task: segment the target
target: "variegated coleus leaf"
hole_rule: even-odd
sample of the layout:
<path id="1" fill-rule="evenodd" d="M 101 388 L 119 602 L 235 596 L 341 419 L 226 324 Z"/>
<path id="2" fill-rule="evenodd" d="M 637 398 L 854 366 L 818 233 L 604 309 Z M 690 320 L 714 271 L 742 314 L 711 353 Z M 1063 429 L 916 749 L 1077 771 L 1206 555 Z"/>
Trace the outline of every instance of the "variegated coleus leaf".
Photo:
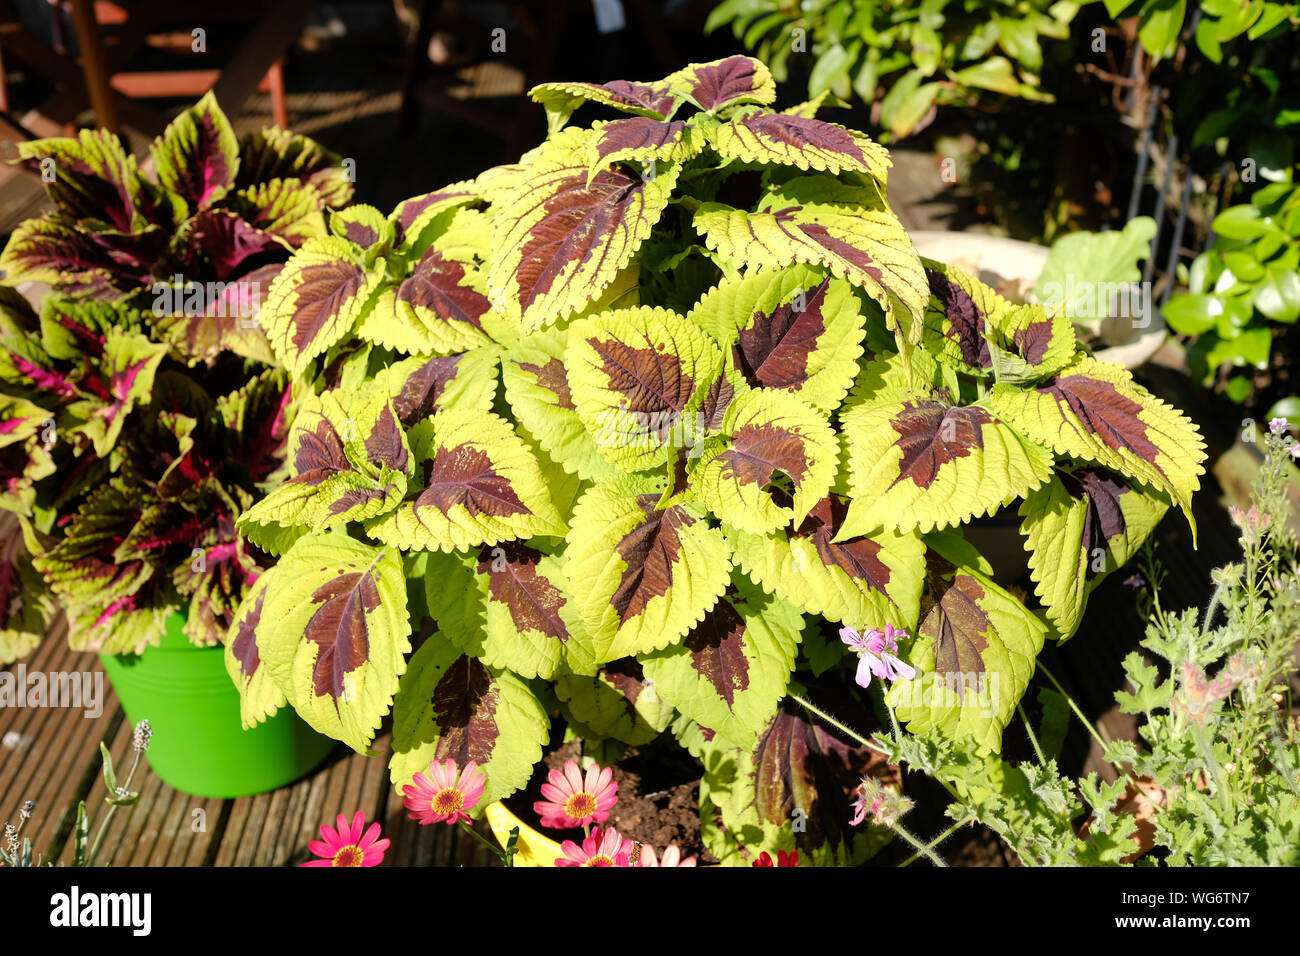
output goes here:
<path id="1" fill-rule="evenodd" d="M 556 510 L 537 457 L 506 421 L 491 413 L 458 409 L 438 413 L 411 430 L 410 437 L 414 471 L 407 500 L 392 512 L 365 522 L 367 533 L 378 540 L 403 549 L 452 551 L 540 535 L 562 535 L 566 529 Z"/>
<path id="2" fill-rule="evenodd" d="M 328 215 L 328 226 L 331 234 L 350 243 L 365 254 L 365 262 L 369 264 L 390 253 L 397 239 L 396 224 L 375 206 L 358 203 L 339 210 L 333 210 Z"/>
<path id="3" fill-rule="evenodd" d="M 633 178 L 618 168 L 602 170 L 588 183 L 591 150 L 581 141 L 566 136 L 541 148 L 525 166 L 522 175 L 512 178 L 494 201 L 495 220 L 503 225 L 494 236 L 488 278 L 488 296 L 511 321 L 518 321 L 526 331 L 541 328 L 581 308 L 599 296 L 631 260 L 665 210 L 681 167 L 666 164 L 650 179 Z"/>
<path id="4" fill-rule="evenodd" d="M 155 304 L 152 322 L 154 337 L 170 344 L 181 359 L 191 366 L 201 363 L 212 368 L 227 351 L 267 365 L 278 364 L 260 324 L 261 299 L 283 267 L 280 263 L 259 267 L 235 279 L 192 285 L 188 288 L 162 282 L 154 283 Z"/>
<path id="5" fill-rule="evenodd" d="M 765 269 L 734 280 L 723 280 L 703 296 L 688 317 L 715 338 L 751 387 L 792 393 L 826 413 L 839 405 L 857 373 L 865 329 L 856 298 L 846 281 L 829 277 L 824 271 L 797 264 L 783 269 Z"/>
<path id="6" fill-rule="evenodd" d="M 137 233 L 95 232 L 77 223 L 54 218 L 32 218 L 24 221 L 13 231 L 0 257 L 0 266 L 9 282 L 46 282 L 65 294 L 81 297 L 119 297 L 138 293 L 153 283 L 152 268 L 166 250 L 170 236 L 168 231 L 150 224 Z"/>
<path id="7" fill-rule="evenodd" d="M 953 267 L 922 258 L 931 296 L 926 308 L 922 336 L 923 345 L 939 360 L 969 374 L 982 377 L 991 374 L 993 367 L 988 340 L 992 323 L 1012 310 L 1013 305 L 986 285 Z"/>
<path id="8" fill-rule="evenodd" d="M 367 545 L 337 531 L 303 536 L 257 583 L 266 585 L 248 595 L 255 608 L 242 608 L 231 630 L 236 640 L 241 623 L 254 629 L 242 648 L 241 668 L 256 655 L 257 669 L 264 668 L 302 718 L 319 732 L 343 741 L 359 752 L 368 752 L 376 730 L 389 710 L 411 648 L 404 573 L 400 554 L 394 549 Z M 267 707 L 265 697 L 257 702 L 250 701 L 246 712 L 254 715 Z M 260 616 L 252 613 L 261 601 Z"/>
<path id="9" fill-rule="evenodd" d="M 461 352 L 488 344 L 493 340 L 484 324 L 484 318 L 493 308 L 486 294 L 486 280 L 477 270 L 430 247 L 416 264 L 410 276 L 382 290 L 375 305 L 358 328 L 357 335 L 376 344 L 408 354 L 441 354 Z"/>
<path id="10" fill-rule="evenodd" d="M 241 724 L 247 730 L 276 714 L 288 701 L 285 692 L 272 677 L 270 668 L 264 667 L 257 642 L 257 633 L 262 626 L 268 577 L 264 574 L 248 589 L 224 640 L 224 656 L 227 672 L 240 693 Z"/>
<path id="11" fill-rule="evenodd" d="M 917 671 L 915 679 L 895 681 L 885 699 L 914 734 L 936 729 L 950 737 L 972 737 L 983 746 L 1000 750 L 1002 734 L 1031 678 L 1048 629 L 1042 620 L 975 566 L 979 561 L 978 553 L 950 530 L 928 537 L 931 550 L 927 555 L 927 588 L 915 641 L 902 655 Z"/>
<path id="12" fill-rule="evenodd" d="M 477 548 L 465 553 L 431 553 L 423 576 L 429 614 L 438 625 L 439 633 L 465 653 L 496 669 L 507 669 L 523 677 L 551 679 L 559 670 L 573 621 L 566 608 L 571 599 L 561 559 L 520 542 L 508 542 Z"/>
<path id="13" fill-rule="evenodd" d="M 929 288 L 920 260 L 902 226 L 873 187 L 847 185 L 812 177 L 796 177 L 767 192 L 755 212 L 738 209 L 716 202 L 701 203 L 692 222 L 709 247 L 728 260 L 747 263 L 750 268 L 777 269 L 797 262 L 825 266 L 834 274 L 861 288 L 884 309 L 887 324 L 909 343 L 919 343 Z"/>
<path id="14" fill-rule="evenodd" d="M 705 141 L 697 134 L 694 126 L 683 121 L 665 121 L 637 116 L 594 125 L 591 145 L 593 156 L 588 174 L 588 183 L 594 180 L 598 172 L 620 162 L 632 164 L 640 168 L 642 177 L 647 179 L 656 174 L 660 164 L 680 164 L 692 159 L 702 151 Z"/>
<path id="15" fill-rule="evenodd" d="M 752 866 L 760 852 L 799 850 L 802 865 L 841 866 L 862 864 L 887 841 L 880 828 L 851 826 L 853 792 L 867 775 L 897 781 L 897 776 L 869 746 L 845 743 L 817 722 L 797 712 L 792 702 L 773 713 L 752 747 L 738 748 L 718 735 L 703 744 L 699 755 L 706 768 L 700 787 L 702 838 L 724 866 Z M 814 697 L 840 714 L 862 708 L 857 700 L 828 688 L 818 688 Z M 800 820 L 802 825 L 791 827 L 791 820 Z"/>
<path id="16" fill-rule="evenodd" d="M 549 721 L 546 711 L 523 680 L 508 671 L 491 668 L 435 633 L 416 650 L 402 679 L 393 708 L 393 754 L 390 760 L 390 780 L 399 788 L 410 783 L 415 772 L 426 772 L 431 761 L 455 760 L 460 767 L 474 760 L 487 777 L 483 795 L 471 814 L 525 786 L 549 736 Z"/>
<path id="17" fill-rule="evenodd" d="M 437 356 L 414 356 L 394 363 L 382 373 L 386 381 L 386 390 L 398 419 L 408 429 L 438 412 L 453 409 L 472 411 L 487 411 L 492 407 L 496 392 L 498 351 L 493 345 L 456 354 Z"/>
<path id="18" fill-rule="evenodd" d="M 567 331 L 548 330 L 523 337 L 502 356 L 502 377 L 506 399 L 513 413 L 543 449 L 566 470 L 585 479 L 592 479 L 613 470 L 580 417 L 573 399 L 565 360 Z"/>
<path id="19" fill-rule="evenodd" d="M 754 534 L 769 534 L 792 522 L 798 525 L 829 492 L 838 470 L 839 442 L 824 415 L 791 394 L 754 389 L 737 396 L 728 406 L 721 428 L 726 441 L 718 451 L 706 450 L 691 471 L 690 491 L 725 523 Z"/>
<path id="20" fill-rule="evenodd" d="M 1054 459 L 1049 449 L 1029 439 L 1007 423 L 1004 416 L 982 405 L 953 406 L 945 390 L 922 391 L 886 390 L 849 407 L 841 416 L 849 467 L 848 488 L 853 501 L 840 534 L 855 537 L 881 528 L 924 531 L 956 524 L 993 511 L 1042 484 L 1050 476 Z M 880 364 L 893 365 L 898 361 L 893 356 Z"/>
<path id="21" fill-rule="evenodd" d="M 334 236 L 308 241 L 290 260 L 272 283 L 258 318 L 279 361 L 296 375 L 302 375 L 312 360 L 343 339 L 374 304 L 383 276 L 383 269 L 369 269 L 353 244 Z"/>
<path id="22" fill-rule="evenodd" d="M 669 76 L 665 81 L 673 94 L 687 99 L 703 110 L 712 113 L 747 104 L 768 105 L 776 99 L 776 88 L 770 72 L 765 64 L 756 59 L 739 55 L 705 63 L 691 64 Z"/>
<path id="23" fill-rule="evenodd" d="M 149 401 L 157 368 L 168 351 L 166 346 L 152 342 L 143 335 L 110 330 L 105 337 L 104 351 L 97 369 L 78 383 L 78 387 L 87 397 L 72 401 L 68 406 L 69 413 L 84 422 L 80 429 L 91 441 L 97 455 L 106 456 L 116 443 L 128 416 L 135 406 Z"/>
<path id="24" fill-rule="evenodd" d="M 0 666 L 5 666 L 27 655 L 38 646 L 47 629 L 48 623 L 55 610 L 47 586 L 33 565 L 27 536 L 38 536 L 33 528 L 16 515 L 0 515 Z"/>
<path id="25" fill-rule="evenodd" d="M 238 191 L 229 201 L 229 205 L 245 221 L 259 232 L 276 238 L 297 249 L 309 239 L 327 235 L 327 228 L 317 194 L 298 180 L 277 178 Z"/>
<path id="26" fill-rule="evenodd" d="M 694 125 L 708 145 L 724 159 L 748 163 L 777 164 L 836 173 L 851 171 L 871 176 L 884 187 L 891 163 L 887 150 L 862 133 L 820 120 L 787 114 L 757 111 L 722 122 L 699 119 Z"/>
<path id="27" fill-rule="evenodd" d="M 420 247 L 427 244 L 422 237 L 429 226 L 446 213 L 481 201 L 482 194 L 472 181 L 462 181 L 422 195 L 413 197 L 398 204 L 389 218 L 394 227 L 397 241 L 404 246 Z"/>
<path id="28" fill-rule="evenodd" d="M 633 658 L 623 658 L 600 667 L 595 675 L 569 674 L 559 677 L 554 686 L 566 720 L 584 738 L 612 738 L 632 746 L 647 744 L 667 728 L 674 716 L 674 708 L 658 692 L 657 686 L 643 674 L 641 664 Z"/>
<path id="29" fill-rule="evenodd" d="M 1027 386 L 1043 381 L 1069 365 L 1077 354 L 1081 354 L 1071 320 L 1063 313 L 1050 315 L 1038 304 L 1015 308 L 992 322 L 988 344 L 995 379 L 1000 383 Z"/>
<path id="30" fill-rule="evenodd" d="M 1028 539 L 1029 564 L 1037 593 L 1059 639 L 1069 638 L 1078 629 L 1089 595 L 1109 573 L 1123 566 L 1137 551 L 1170 506 L 1168 496 L 1101 468 L 1085 468 L 1059 473 L 1027 497 L 1020 507 L 1021 531 Z"/>
<path id="31" fill-rule="evenodd" d="M 227 448 L 228 460 L 243 470 L 241 486 L 261 487 L 273 484 L 285 468 L 291 428 L 297 408 L 288 374 L 278 369 L 266 369 L 242 387 L 216 399 L 216 409 L 221 418 L 230 442 Z"/>
<path id="32" fill-rule="evenodd" d="M 101 229 L 130 234 L 149 224 L 145 213 L 150 210 L 145 183 L 139 174 L 135 158 L 129 154 L 116 135 L 105 131 L 80 130 L 77 137 L 60 137 L 18 142 L 18 161 L 42 177 L 46 184 L 46 192 L 63 220 L 71 224 L 84 223 L 93 230 Z M 11 272 L 11 281 L 17 276 Z"/>
<path id="33" fill-rule="evenodd" d="M 240 154 L 235 187 L 242 190 L 278 179 L 296 179 L 309 188 L 316 197 L 321 210 L 346 206 L 354 193 L 355 168 L 349 170 L 341 157 L 309 138 L 275 127 L 267 127 L 245 137 L 240 145 Z"/>
<path id="34" fill-rule="evenodd" d="M 224 638 L 249 587 L 257 580 L 263 569 L 236 530 L 236 519 L 243 507 L 251 504 L 252 496 L 237 485 L 228 491 L 215 481 L 208 483 L 211 489 L 196 500 L 191 496 L 190 508 L 203 516 L 201 527 L 186 543 L 190 546 L 190 557 L 175 567 L 171 577 L 180 597 L 189 599 L 184 632 L 191 642 L 200 646 L 216 645 Z"/>
<path id="35" fill-rule="evenodd" d="M 799 610 L 780 599 L 764 593 L 741 575 L 734 575 L 732 586 L 680 644 L 641 657 L 644 674 L 667 703 L 733 744 L 749 750 L 768 724 L 785 694 L 798 651 L 803 618 Z"/>
<path id="36" fill-rule="evenodd" d="M 170 589 L 138 550 L 130 557 L 120 553 L 121 546 L 139 522 L 142 510 L 137 497 L 123 490 L 119 482 L 103 484 L 91 493 L 66 527 L 61 538 L 33 561 L 68 614 L 70 646 L 78 650 L 95 650 L 111 654 L 140 652 L 149 643 L 157 640 L 165 615 L 171 606 Z"/>
<path id="37" fill-rule="evenodd" d="M 215 97 L 210 90 L 194 106 L 178 115 L 151 147 L 151 157 L 161 186 L 172 194 L 181 197 L 191 212 L 206 208 L 223 198 L 235 183 L 239 165 L 239 144 L 231 124 L 218 105 Z"/>
<path id="38" fill-rule="evenodd" d="M 575 411 L 606 461 L 632 472 L 655 467 L 674 457 L 679 449 L 695 444 L 700 435 L 704 408 L 711 388 L 722 374 L 723 358 L 717 346 L 700 328 L 677 314 L 648 307 L 612 311 L 573 323 L 569 328 L 564 365 Z"/>
<path id="39" fill-rule="evenodd" d="M 902 628 L 915 625 L 922 590 L 924 547 L 918 535 L 883 531 L 840 541 L 849 501 L 838 495 L 830 495 L 818 502 L 800 523 L 771 535 L 758 535 L 730 528 L 726 531 L 737 564 L 765 590 L 814 615 L 857 627 L 866 622 L 890 623 Z"/>
<path id="40" fill-rule="evenodd" d="M 667 80 L 645 83 L 641 82 L 616 80 L 605 84 L 574 82 L 561 82 L 541 84 L 529 91 L 530 98 L 545 107 L 550 132 L 554 133 L 563 128 L 574 111 L 586 102 L 593 102 L 638 116 L 659 120 L 667 119 L 675 111 L 677 100 Z"/>
<path id="41" fill-rule="evenodd" d="M 1080 355 L 1068 366 L 1035 388 L 1021 388 L 1003 383 L 995 384 L 987 400 L 992 411 L 1036 442 L 1042 443 L 1057 453 L 1101 465 L 1167 492 L 1183 511 L 1196 537 L 1190 499 L 1199 486 L 1199 476 L 1204 470 L 1204 443 L 1197 428 L 1188 418 L 1138 385 L 1124 368 Z"/>
<path id="42" fill-rule="evenodd" d="M 329 391 L 318 398 L 306 400 L 296 417 L 289 440 L 292 476 L 270 492 L 240 517 L 241 530 L 256 525 L 304 526 L 317 532 L 383 514 L 397 507 L 407 490 L 407 480 L 414 472 L 414 462 L 405 435 L 386 396 L 373 393 L 369 398 Z"/>
<path id="43" fill-rule="evenodd" d="M 49 414 L 26 400 L 0 394 L 0 509 L 25 516 L 31 515 L 37 500 L 36 483 L 55 472 L 57 467 L 50 451 L 57 439 L 56 420 Z"/>
<path id="44" fill-rule="evenodd" d="M 586 491 L 575 508 L 565 550 L 565 569 L 585 634 L 585 646 L 571 646 L 570 653 L 578 667 L 586 649 L 597 664 L 662 648 L 684 637 L 724 591 L 730 576 L 731 559 L 722 532 L 709 526 L 703 515 L 680 503 L 658 510 L 664 483 L 645 476 L 612 476 L 602 479 Z"/>

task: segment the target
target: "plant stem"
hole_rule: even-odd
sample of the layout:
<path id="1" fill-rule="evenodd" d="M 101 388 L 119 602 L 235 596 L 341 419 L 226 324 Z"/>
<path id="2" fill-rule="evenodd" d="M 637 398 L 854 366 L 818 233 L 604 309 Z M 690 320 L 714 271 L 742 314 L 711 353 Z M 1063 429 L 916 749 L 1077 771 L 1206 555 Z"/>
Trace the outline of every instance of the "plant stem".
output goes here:
<path id="1" fill-rule="evenodd" d="M 1043 664 L 1040 659 L 1036 663 L 1037 668 L 1046 676 L 1056 689 L 1065 699 L 1074 713 L 1101 748 L 1103 759 L 1109 743 L 1094 725 L 1085 716 L 1072 696 L 1068 694 L 1060 683 Z M 1121 776 L 1130 776 L 1120 766 L 1112 764 Z"/>
<path id="2" fill-rule="evenodd" d="M 479 833 L 469 824 L 462 820 L 458 822 L 462 829 L 481 844 L 486 847 L 505 863 L 505 854 L 504 850 L 498 847 Z"/>
<path id="3" fill-rule="evenodd" d="M 1021 703 L 1017 701 L 1017 710 L 1033 748 L 1040 765 L 1045 766 L 1047 762 Z"/>
<path id="4" fill-rule="evenodd" d="M 972 822 L 975 818 L 970 814 L 962 819 L 955 822 L 927 844 L 926 849 L 932 850 L 940 844 L 960 828 Z M 906 867 L 926 854 L 919 850 L 898 866 L 899 868 Z"/>
<path id="5" fill-rule="evenodd" d="M 884 756 L 888 756 L 888 752 L 873 741 L 863 736 L 822 710 L 800 695 L 790 694 L 790 698 L 798 703 L 811 713 L 838 729 L 858 742 Z"/>
<path id="6" fill-rule="evenodd" d="M 932 846 L 923 844 L 899 823 L 892 823 L 889 827 L 918 852 L 912 859 L 922 855 L 929 859 L 932 864 L 938 867 L 946 868 L 947 864 L 934 850 Z M 948 830 L 940 839 L 948 835 Z"/>

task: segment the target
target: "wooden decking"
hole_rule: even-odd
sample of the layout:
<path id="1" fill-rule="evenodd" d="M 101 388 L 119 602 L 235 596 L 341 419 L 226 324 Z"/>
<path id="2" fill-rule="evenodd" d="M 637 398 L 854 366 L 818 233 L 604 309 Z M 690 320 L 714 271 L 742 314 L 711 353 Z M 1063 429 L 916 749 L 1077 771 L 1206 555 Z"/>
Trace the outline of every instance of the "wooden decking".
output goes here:
<path id="1" fill-rule="evenodd" d="M 375 744 L 382 756 L 366 758 L 341 745 L 308 777 L 273 792 L 234 800 L 195 798 L 164 785 L 142 761 L 131 786 L 141 794 L 138 805 L 115 812 L 96 862 L 113 866 L 293 866 L 310 858 L 308 841 L 319 838 L 319 826 L 361 809 L 368 821 L 379 821 L 392 844 L 383 865 L 488 865 L 495 858 L 474 840 L 447 826 L 420 826 L 406 817 L 400 798 L 387 780 L 386 735 Z M 104 741 L 122 778 L 132 764 L 131 729 L 106 678 L 102 713 L 95 719 L 72 707 L 0 708 L 0 823 L 18 820 L 18 808 L 28 799 L 36 805 L 22 832 L 47 862 L 71 863 L 77 802 L 86 800 L 93 841 L 107 812 L 99 746 Z M 62 619 L 25 664 L 29 673 L 102 671 L 97 656 L 69 650 Z"/>

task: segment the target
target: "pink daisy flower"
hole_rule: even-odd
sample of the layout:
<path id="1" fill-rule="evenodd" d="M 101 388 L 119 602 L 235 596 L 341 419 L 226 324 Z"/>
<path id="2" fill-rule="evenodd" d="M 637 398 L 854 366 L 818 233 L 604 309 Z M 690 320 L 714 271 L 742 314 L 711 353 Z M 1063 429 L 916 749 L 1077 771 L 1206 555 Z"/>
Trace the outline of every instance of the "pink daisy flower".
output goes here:
<path id="1" fill-rule="evenodd" d="M 633 848 L 633 842 L 623 837 L 615 830 L 596 827 L 584 840 L 581 846 L 567 839 L 560 847 L 566 856 L 555 859 L 556 867 L 631 867 L 630 858 Z"/>
<path id="2" fill-rule="evenodd" d="M 617 785 L 612 779 L 612 770 L 593 764 L 586 772 L 585 779 L 576 761 L 568 759 L 562 771 L 550 770 L 547 783 L 540 788 L 545 800 L 534 802 L 534 811 L 539 815 L 542 825 L 554 828 L 569 828 L 604 822 L 610 816 L 609 811 L 617 802 Z"/>
<path id="3" fill-rule="evenodd" d="M 412 783 L 405 785 L 402 791 L 405 808 L 410 811 L 409 816 L 424 825 L 444 822 L 450 825 L 471 820 L 467 811 L 477 803 L 485 787 L 485 776 L 471 759 L 457 777 L 457 762 L 449 758 L 442 765 L 435 761 L 429 764 L 428 773 L 418 772 L 414 774 Z"/>
<path id="4" fill-rule="evenodd" d="M 906 636 L 906 632 L 887 623 L 884 632 L 869 628 L 864 635 L 851 627 L 842 627 L 839 632 L 842 641 L 860 656 L 860 661 L 856 675 L 857 684 L 865 689 L 870 685 L 873 674 L 883 680 L 914 679 L 916 671 L 897 657 L 898 651 L 897 638 Z"/>
<path id="5" fill-rule="evenodd" d="M 337 831 L 327 824 L 321 826 L 322 840 L 314 840 L 309 843 L 309 850 L 322 859 L 303 862 L 300 867 L 373 867 L 380 863 L 390 843 L 389 839 L 379 839 L 381 827 L 378 822 L 372 823 L 363 836 L 364 816 L 359 810 L 349 825 L 346 817 L 340 814 L 337 818 Z"/>
<path id="6" fill-rule="evenodd" d="M 680 849 L 676 844 L 672 844 L 663 851 L 663 856 L 657 859 L 655 849 L 648 845 L 642 845 L 639 866 L 644 867 L 697 867 L 697 858 L 693 856 L 682 859 Z"/>

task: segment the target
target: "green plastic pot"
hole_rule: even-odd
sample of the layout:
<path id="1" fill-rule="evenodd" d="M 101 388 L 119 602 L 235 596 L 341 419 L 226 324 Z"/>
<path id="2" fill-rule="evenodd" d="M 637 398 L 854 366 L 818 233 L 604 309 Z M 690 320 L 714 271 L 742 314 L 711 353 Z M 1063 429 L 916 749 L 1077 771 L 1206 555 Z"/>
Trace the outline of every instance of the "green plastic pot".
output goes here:
<path id="1" fill-rule="evenodd" d="M 273 790 L 297 780 L 319 765 L 336 742 L 315 732 L 287 706 L 251 730 L 242 729 L 239 693 L 226 671 L 222 647 L 197 648 L 183 635 L 184 617 L 176 613 L 167 619 L 160 646 L 148 648 L 142 655 L 99 656 L 130 722 L 147 719 L 153 731 L 146 756 L 154 773 L 172 788 L 203 798 L 234 798 Z"/>

